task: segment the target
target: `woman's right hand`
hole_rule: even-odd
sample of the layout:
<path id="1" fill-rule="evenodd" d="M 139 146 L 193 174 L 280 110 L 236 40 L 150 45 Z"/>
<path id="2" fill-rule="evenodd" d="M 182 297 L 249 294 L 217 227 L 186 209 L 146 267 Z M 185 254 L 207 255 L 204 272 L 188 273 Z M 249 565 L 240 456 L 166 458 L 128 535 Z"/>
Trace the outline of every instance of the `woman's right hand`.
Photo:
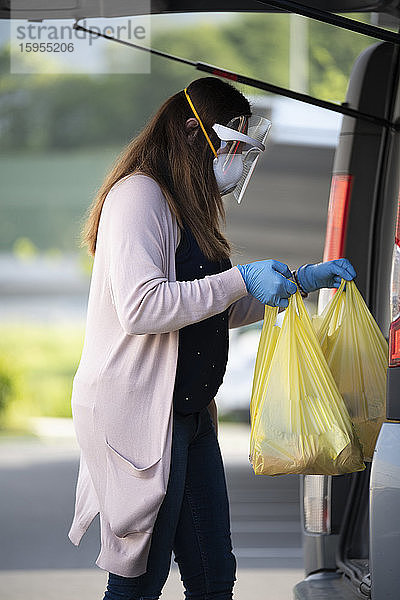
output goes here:
<path id="1" fill-rule="evenodd" d="M 286 308 L 288 305 L 288 298 L 298 290 L 296 284 L 288 280 L 293 276 L 287 265 L 277 260 L 269 259 L 237 266 L 243 277 L 247 290 L 251 294 L 264 304 L 268 304 L 270 306 Z"/>

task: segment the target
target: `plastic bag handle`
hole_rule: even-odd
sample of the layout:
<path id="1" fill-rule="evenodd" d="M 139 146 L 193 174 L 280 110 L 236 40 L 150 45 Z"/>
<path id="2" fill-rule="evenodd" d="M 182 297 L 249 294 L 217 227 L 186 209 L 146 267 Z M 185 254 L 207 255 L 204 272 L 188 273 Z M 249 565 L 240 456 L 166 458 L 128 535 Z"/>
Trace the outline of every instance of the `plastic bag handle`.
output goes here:
<path id="1" fill-rule="evenodd" d="M 337 288 L 337 291 L 334 295 L 327 313 L 327 317 L 331 318 L 332 313 L 333 313 L 336 308 L 339 301 L 340 296 L 344 293 L 345 295 L 345 287 L 346 281 L 343 277 L 342 279 L 339 288 Z M 349 283 L 351 282 L 346 282 Z"/>
<path id="2" fill-rule="evenodd" d="M 343 294 L 346 295 L 345 286 L 346 282 L 349 284 L 353 282 L 346 281 L 343 277 L 340 284 L 340 285 L 330 303 L 326 314 L 324 317 L 324 322 L 327 323 L 331 320 L 333 314 L 337 309 L 338 304 L 340 301 Z M 324 328 L 319 329 L 318 334 L 319 339 L 322 339 L 325 335 L 327 327 L 326 325 Z M 346 303 L 344 308 L 346 310 Z M 318 315 L 319 317 L 322 315 Z"/>

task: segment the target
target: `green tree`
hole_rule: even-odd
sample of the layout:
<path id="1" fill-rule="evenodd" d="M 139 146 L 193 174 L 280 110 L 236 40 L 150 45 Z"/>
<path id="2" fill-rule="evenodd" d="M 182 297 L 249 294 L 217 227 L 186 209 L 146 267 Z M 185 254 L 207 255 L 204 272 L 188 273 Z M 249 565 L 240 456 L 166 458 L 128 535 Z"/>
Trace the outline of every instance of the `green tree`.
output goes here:
<path id="1" fill-rule="evenodd" d="M 163 100 L 202 74 L 187 66 L 152 55 L 150 74 L 70 75 L 13 75 L 9 73 L 7 47 L 0 52 L 0 150 L 25 148 L 34 151 L 55 148 L 74 149 L 79 147 L 108 146 L 125 144 L 136 134 Z M 235 15 L 223 22 L 202 18 L 197 25 L 163 28 L 159 23 L 153 32 L 152 45 L 156 48 L 197 61 L 211 63 L 226 69 L 233 70 L 283 86 L 288 86 L 289 36 L 289 14 L 259 14 L 245 13 Z M 325 99 L 343 101 L 351 68 L 358 54 L 373 41 L 369 38 L 310 20 L 309 29 L 310 88 L 312 94 Z M 110 41 L 109 60 L 115 61 L 115 53 Z M 246 93 L 261 93 L 245 86 L 238 86 Z"/>
<path id="2" fill-rule="evenodd" d="M 340 102 L 344 101 L 349 77 L 356 58 L 364 49 L 376 41 L 359 34 L 315 21 L 310 21 L 309 31 L 310 41 L 310 90 L 313 95 L 333 101 Z M 358 14 L 345 16 L 366 22 L 367 16 Z"/>

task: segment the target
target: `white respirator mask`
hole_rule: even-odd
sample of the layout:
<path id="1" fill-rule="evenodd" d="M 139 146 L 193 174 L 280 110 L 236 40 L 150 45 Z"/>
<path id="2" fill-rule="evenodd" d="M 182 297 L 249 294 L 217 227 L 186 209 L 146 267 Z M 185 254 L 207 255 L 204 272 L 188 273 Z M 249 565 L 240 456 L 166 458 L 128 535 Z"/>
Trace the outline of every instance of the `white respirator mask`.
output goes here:
<path id="1" fill-rule="evenodd" d="M 219 190 L 221 195 L 225 195 L 233 191 L 242 176 L 244 167 L 244 162 L 242 154 L 238 154 L 232 157 L 228 170 L 226 167 L 226 158 L 223 154 L 219 154 L 213 161 L 213 168 Z M 226 142 L 222 141 L 220 149 L 227 146 Z"/>

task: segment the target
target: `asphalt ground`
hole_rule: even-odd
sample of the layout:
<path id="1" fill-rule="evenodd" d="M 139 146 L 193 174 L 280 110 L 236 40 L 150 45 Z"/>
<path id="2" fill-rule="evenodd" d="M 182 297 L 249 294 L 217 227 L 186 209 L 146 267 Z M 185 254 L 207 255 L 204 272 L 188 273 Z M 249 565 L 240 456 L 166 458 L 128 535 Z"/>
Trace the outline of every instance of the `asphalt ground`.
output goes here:
<path id="1" fill-rule="evenodd" d="M 40 420 L 41 438 L 3 438 L 0 442 L 0 600 L 102 600 L 108 574 L 94 564 L 100 545 L 98 519 L 94 521 L 77 548 L 66 538 L 73 514 L 75 484 L 78 471 L 78 449 L 70 420 L 61 421 L 63 426 L 57 433 L 56 421 Z M 237 579 L 234 596 L 235 600 L 252 600 L 261 592 L 264 600 L 285 600 L 290 598 L 293 585 L 303 577 L 299 499 L 299 484 L 297 476 L 275 477 L 256 476 L 247 458 L 248 454 L 249 426 L 245 424 L 219 423 L 219 439 L 224 461 L 229 493 L 233 549 L 238 565 Z M 165 600 L 175 600 L 183 595 L 183 588 L 177 566 L 172 557 L 170 575 L 162 595 Z"/>

